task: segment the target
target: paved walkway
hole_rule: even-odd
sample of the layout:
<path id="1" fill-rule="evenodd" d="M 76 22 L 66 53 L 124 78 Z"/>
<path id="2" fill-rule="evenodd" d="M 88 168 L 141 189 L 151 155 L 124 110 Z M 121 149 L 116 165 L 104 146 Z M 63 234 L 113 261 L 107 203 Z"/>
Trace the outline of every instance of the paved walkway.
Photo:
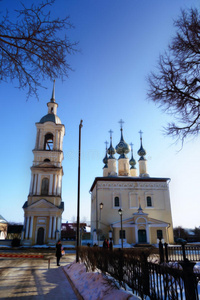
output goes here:
<path id="1" fill-rule="evenodd" d="M 50 264 L 50 268 L 48 268 L 48 260 L 41 259 L 37 258 L 22 258 L 0 257 L 0 299 L 8 299 L 13 300 L 17 299 L 24 300 L 35 299 L 41 300 L 45 299 L 52 300 L 50 299 L 63 300 L 61 299 L 73 300 L 78 299 L 73 290 L 61 266 L 67 266 L 66 265 L 74 260 L 76 256 L 68 254 L 62 258 L 60 263 L 61 267 L 57 267 L 56 262 L 56 258 L 52 257 Z"/>

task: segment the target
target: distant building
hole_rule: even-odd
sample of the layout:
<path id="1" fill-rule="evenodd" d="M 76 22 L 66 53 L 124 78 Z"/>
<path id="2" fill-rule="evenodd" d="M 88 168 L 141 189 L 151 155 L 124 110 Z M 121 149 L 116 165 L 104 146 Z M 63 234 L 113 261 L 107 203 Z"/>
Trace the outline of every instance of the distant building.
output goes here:
<path id="1" fill-rule="evenodd" d="M 61 228 L 61 238 L 67 240 L 76 240 L 77 223 L 70 223 L 66 222 L 68 223 L 62 223 Z M 81 235 L 86 232 L 86 230 L 87 224 L 85 223 L 80 223 L 79 226 Z"/>
<path id="2" fill-rule="evenodd" d="M 12 239 L 16 238 L 21 239 L 22 229 L 23 231 L 23 225 L 13 224 L 9 224 L 8 226 L 7 235 L 7 239 Z"/>
<path id="3" fill-rule="evenodd" d="M 58 239 L 61 235 L 61 220 L 64 209 L 64 203 L 61 196 L 62 188 L 62 183 L 63 169 L 62 165 L 63 155 L 63 139 L 65 132 L 65 128 L 57 114 L 57 109 L 58 105 L 55 101 L 55 81 L 54 84 L 51 101 L 47 103 L 48 111 L 46 115 L 42 117 L 40 121 L 36 123 L 37 131 L 35 146 L 33 150 L 34 157 L 33 164 L 31 168 L 31 178 L 29 194 L 27 201 L 23 204 L 24 214 L 24 229 L 22 237 L 22 244 L 27 245 L 40 244 L 55 244 Z"/>
<path id="4" fill-rule="evenodd" d="M 103 160 L 104 165 L 103 172 L 103 177 L 96 177 L 90 189 L 91 195 L 91 233 L 93 236 L 93 243 L 99 243 L 99 240 L 105 237 L 113 239 L 114 244 L 120 244 L 123 237 L 123 244 L 127 243 L 132 245 L 137 244 L 156 244 L 159 238 L 168 243 L 174 243 L 169 189 L 170 178 L 150 177 L 147 171 L 147 161 L 145 157 L 146 153 L 142 144 L 142 132 L 140 132 L 140 149 L 138 150 L 139 160 L 139 173 L 137 176 L 136 162 L 133 156 L 133 148 L 131 149 L 130 145 L 125 142 L 123 135 L 122 121 L 121 124 L 121 139 L 115 149 L 112 144 L 112 133 L 110 130 L 110 145 L 108 149 L 106 143 L 106 154 Z M 119 153 L 118 164 L 118 171 L 117 168 L 117 161 L 114 155 Z M 126 154 L 132 152 L 130 161 Z M 122 213 L 121 217 L 118 213 Z"/>
<path id="5" fill-rule="evenodd" d="M 0 214 L 0 240 L 3 240 L 7 238 L 7 233 L 8 223 Z"/>

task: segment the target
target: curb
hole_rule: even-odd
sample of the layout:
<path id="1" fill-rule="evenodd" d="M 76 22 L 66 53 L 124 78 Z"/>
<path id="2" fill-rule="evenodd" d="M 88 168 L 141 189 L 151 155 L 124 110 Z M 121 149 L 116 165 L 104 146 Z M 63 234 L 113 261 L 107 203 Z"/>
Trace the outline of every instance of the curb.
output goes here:
<path id="1" fill-rule="evenodd" d="M 78 300 L 84 300 L 84 299 L 81 294 L 80 294 L 78 290 L 75 286 L 73 282 L 67 273 L 64 269 L 64 267 L 62 267 L 62 269 L 70 284 L 74 292 L 77 297 Z"/>

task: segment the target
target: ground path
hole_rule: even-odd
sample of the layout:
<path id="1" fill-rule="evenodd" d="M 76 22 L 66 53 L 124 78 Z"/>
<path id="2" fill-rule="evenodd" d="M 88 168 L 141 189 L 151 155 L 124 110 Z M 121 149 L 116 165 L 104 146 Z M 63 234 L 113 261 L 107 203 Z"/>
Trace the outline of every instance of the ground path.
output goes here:
<path id="1" fill-rule="evenodd" d="M 17 299 L 27 300 L 28 299 L 41 299 L 39 300 L 48 299 L 48 300 L 53 299 L 60 300 L 65 299 L 73 300 L 77 298 L 63 270 L 62 265 L 65 266 L 76 258 L 74 254 L 66 254 L 61 260 L 61 266 L 57 268 L 55 255 L 52 253 L 36 253 L 39 255 L 42 254 L 45 258 L 34 257 L 35 253 L 34 252 L 32 258 L 27 258 L 26 253 L 24 253 L 24 258 L 22 253 L 17 252 L 16 257 L 12 257 L 15 252 L 10 252 L 0 251 L 0 299 L 8 299 L 12 300 Z"/>

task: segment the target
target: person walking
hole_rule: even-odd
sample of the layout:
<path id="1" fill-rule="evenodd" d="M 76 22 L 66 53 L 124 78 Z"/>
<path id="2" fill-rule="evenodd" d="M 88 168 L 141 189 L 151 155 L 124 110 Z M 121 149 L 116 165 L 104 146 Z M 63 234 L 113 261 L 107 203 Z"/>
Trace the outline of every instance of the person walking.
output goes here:
<path id="1" fill-rule="evenodd" d="M 113 245 L 112 238 L 110 238 L 109 247 L 110 250 L 113 250 Z"/>
<path id="2" fill-rule="evenodd" d="M 62 245 L 60 240 L 59 239 L 56 245 L 56 252 L 57 262 L 57 266 L 61 266 L 60 265 L 59 262 L 60 264 L 60 259 L 62 256 Z"/>
<path id="3" fill-rule="evenodd" d="M 107 249 L 108 247 L 107 239 L 104 239 L 103 246 L 104 249 Z"/>

